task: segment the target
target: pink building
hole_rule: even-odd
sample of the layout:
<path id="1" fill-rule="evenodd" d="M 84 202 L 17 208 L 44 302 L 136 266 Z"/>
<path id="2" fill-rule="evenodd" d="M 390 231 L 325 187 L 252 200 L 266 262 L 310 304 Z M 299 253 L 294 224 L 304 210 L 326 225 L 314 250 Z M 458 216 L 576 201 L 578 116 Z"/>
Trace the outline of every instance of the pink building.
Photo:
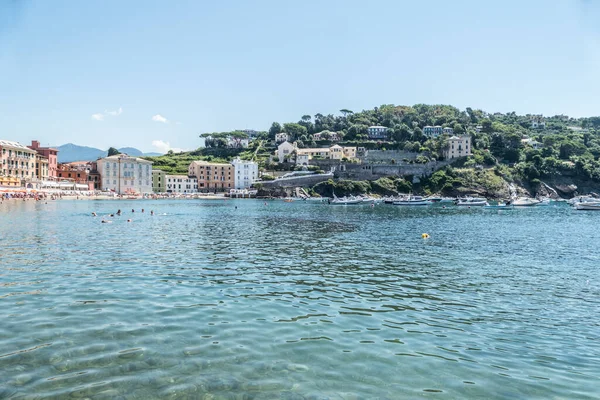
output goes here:
<path id="1" fill-rule="evenodd" d="M 40 142 L 33 139 L 31 146 L 28 146 L 30 149 L 35 150 L 38 154 L 43 156 L 48 159 L 48 176 L 50 179 L 57 178 L 58 174 L 58 170 L 57 165 L 58 167 L 57 159 L 58 149 L 47 147 L 40 147 Z"/>

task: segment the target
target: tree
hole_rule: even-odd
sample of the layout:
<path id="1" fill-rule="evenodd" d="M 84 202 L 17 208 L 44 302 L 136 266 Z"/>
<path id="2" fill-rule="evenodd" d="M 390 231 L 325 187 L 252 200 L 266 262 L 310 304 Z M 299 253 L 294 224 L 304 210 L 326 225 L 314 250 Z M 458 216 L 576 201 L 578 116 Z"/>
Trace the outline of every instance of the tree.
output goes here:
<path id="1" fill-rule="evenodd" d="M 269 130 L 269 138 L 271 139 L 275 139 L 275 135 L 282 132 L 282 128 L 280 124 L 277 122 L 273 122 L 270 129 Z"/>
<path id="2" fill-rule="evenodd" d="M 112 147 L 111 146 L 108 150 L 108 157 L 116 155 L 121 154 L 116 148 Z"/>
<path id="3" fill-rule="evenodd" d="M 295 123 L 285 123 L 283 127 L 285 132 L 289 134 L 291 136 L 291 140 L 295 140 L 303 135 L 307 135 L 307 128 L 299 124 Z"/>
<path id="4" fill-rule="evenodd" d="M 344 116 L 345 117 L 349 114 L 353 114 L 353 111 L 352 111 L 348 109 L 341 109 L 340 111 Z"/>

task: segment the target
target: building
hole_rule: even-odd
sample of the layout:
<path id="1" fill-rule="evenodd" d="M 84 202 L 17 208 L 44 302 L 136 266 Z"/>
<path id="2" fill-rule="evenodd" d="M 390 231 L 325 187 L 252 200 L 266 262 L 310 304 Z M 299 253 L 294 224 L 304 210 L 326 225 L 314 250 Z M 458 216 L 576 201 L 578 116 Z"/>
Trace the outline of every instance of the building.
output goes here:
<path id="1" fill-rule="evenodd" d="M 447 139 L 446 147 L 444 148 L 443 153 L 444 158 L 448 160 L 460 157 L 468 156 L 472 154 L 471 149 L 471 139 L 470 135 L 460 136 L 462 137 L 453 136 Z"/>
<path id="2" fill-rule="evenodd" d="M 119 194 L 152 193 L 152 175 L 151 170 L 152 162 L 141 158 L 128 156 L 127 154 L 119 154 L 103 158 L 97 160 L 97 168 L 101 178 L 101 186 L 102 190 L 109 190 Z"/>
<path id="3" fill-rule="evenodd" d="M 16 178 L 20 180 L 19 187 L 23 181 L 28 181 L 37 180 L 36 171 L 36 158 L 37 152 L 17 142 L 12 141 L 0 140 L 0 176 L 8 178 Z M 16 179 L 4 179 L 3 182 L 10 183 L 10 186 L 15 186 Z"/>
<path id="4" fill-rule="evenodd" d="M 227 147 L 230 148 L 247 148 L 249 144 L 250 140 L 247 138 L 241 138 L 232 136 L 228 136 L 230 137 L 227 137 Z"/>
<path id="5" fill-rule="evenodd" d="M 213 163 L 205 161 L 193 161 L 190 165 L 188 171 L 188 176 L 197 178 L 198 192 L 209 192 L 225 191 L 229 192 L 234 186 L 234 166 L 231 164 L 225 164 Z"/>
<path id="6" fill-rule="evenodd" d="M 444 127 L 446 128 L 443 128 L 443 134 L 448 134 L 446 135 L 452 136 L 454 133 L 453 128 L 448 127 Z"/>
<path id="7" fill-rule="evenodd" d="M 89 167 L 89 172 L 88 177 L 90 188 L 91 189 L 97 190 L 101 190 L 101 176 L 98 170 L 98 166 L 96 161 L 93 161 L 88 163 Z"/>
<path id="8" fill-rule="evenodd" d="M 313 140 L 318 141 L 324 140 L 328 140 L 333 142 L 337 142 L 341 139 L 339 133 L 337 132 L 331 132 L 327 130 L 318 133 L 314 133 L 313 136 Z"/>
<path id="9" fill-rule="evenodd" d="M 370 126 L 367 131 L 368 133 L 368 138 L 371 139 L 388 139 L 388 128 L 383 126 Z"/>
<path id="10" fill-rule="evenodd" d="M 250 139 L 251 140 L 255 139 L 258 136 L 259 132 L 255 130 L 251 129 L 242 129 L 240 131 L 246 134 L 247 134 Z"/>
<path id="11" fill-rule="evenodd" d="M 75 162 L 59 164 L 57 168 L 57 176 L 58 180 L 64 181 L 65 180 L 74 182 L 81 185 L 87 185 L 90 180 L 89 178 L 90 168 L 90 163 L 86 161 L 78 161 L 80 162 Z"/>
<path id="12" fill-rule="evenodd" d="M 543 143 L 541 143 L 531 138 L 523 138 L 521 141 L 521 143 L 525 146 L 529 146 L 534 149 L 537 150 L 541 149 L 544 147 Z"/>
<path id="13" fill-rule="evenodd" d="M 153 169 L 152 172 L 152 188 L 154 193 L 162 193 L 166 192 L 166 172 L 157 169 Z"/>
<path id="14" fill-rule="evenodd" d="M 536 115 L 531 117 L 531 128 L 534 129 L 544 129 L 545 127 L 545 121 L 542 115 Z"/>
<path id="15" fill-rule="evenodd" d="M 308 165 L 309 161 L 316 158 L 321 159 L 335 160 L 352 159 L 356 158 L 357 151 L 357 147 L 343 147 L 337 144 L 327 148 L 305 148 L 301 149 L 297 148 L 295 149 L 296 155 L 296 164 L 301 165 Z"/>
<path id="16" fill-rule="evenodd" d="M 53 148 L 49 147 L 41 147 L 39 141 L 35 140 L 28 147 L 36 152 L 40 155 L 45 157 L 48 161 L 48 174 L 49 178 L 57 178 L 58 167 L 58 163 L 57 159 L 58 149 Z"/>
<path id="17" fill-rule="evenodd" d="M 36 176 L 38 180 L 43 181 L 47 181 L 49 177 L 49 163 L 47 158 L 43 156 L 38 153 L 35 157 L 35 166 Z"/>
<path id="18" fill-rule="evenodd" d="M 278 143 L 284 142 L 290 140 L 290 136 L 286 133 L 284 132 L 282 132 L 275 135 L 275 142 Z"/>
<path id="19" fill-rule="evenodd" d="M 277 150 L 278 162 L 282 163 L 283 162 L 287 161 L 295 149 L 296 149 L 295 146 L 287 141 L 285 141 L 280 144 L 279 145 Z"/>
<path id="20" fill-rule="evenodd" d="M 425 126 L 423 129 L 423 133 L 425 136 L 434 138 L 444 133 L 443 128 L 440 126 Z"/>
<path id="21" fill-rule="evenodd" d="M 196 177 L 193 177 L 185 175 L 170 175 L 165 175 L 166 183 L 166 193 L 198 193 L 198 186 Z"/>
<path id="22" fill-rule="evenodd" d="M 231 162 L 234 168 L 234 189 L 246 189 L 250 187 L 258 178 L 258 165 L 255 161 L 250 161 L 242 160 L 238 157 Z"/>

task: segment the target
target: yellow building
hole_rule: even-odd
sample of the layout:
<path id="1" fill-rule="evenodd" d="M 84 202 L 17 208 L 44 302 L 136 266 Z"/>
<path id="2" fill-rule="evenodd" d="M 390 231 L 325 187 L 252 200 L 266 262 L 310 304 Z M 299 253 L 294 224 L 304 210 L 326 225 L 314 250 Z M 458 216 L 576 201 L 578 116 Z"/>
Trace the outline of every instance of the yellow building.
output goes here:
<path id="1" fill-rule="evenodd" d="M 48 158 L 43 156 L 39 154 L 36 154 L 36 158 L 35 162 L 36 162 L 35 168 L 37 177 L 39 180 L 44 181 L 48 180 L 49 174 L 49 162 Z"/>
<path id="2" fill-rule="evenodd" d="M 213 192 L 222 191 L 228 191 L 234 187 L 234 166 L 230 164 L 213 163 L 205 161 L 194 161 L 189 165 L 188 172 L 188 176 L 197 178 L 197 188 L 198 192 L 205 192 L 209 191 Z"/>

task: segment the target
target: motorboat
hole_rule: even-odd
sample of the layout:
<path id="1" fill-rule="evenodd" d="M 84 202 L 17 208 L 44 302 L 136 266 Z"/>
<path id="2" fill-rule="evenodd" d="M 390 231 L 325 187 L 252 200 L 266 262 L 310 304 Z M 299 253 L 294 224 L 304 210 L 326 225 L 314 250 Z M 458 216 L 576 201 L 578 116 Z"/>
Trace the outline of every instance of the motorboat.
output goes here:
<path id="1" fill-rule="evenodd" d="M 600 202 L 600 199 L 594 197 L 590 195 L 587 195 L 583 196 L 577 196 L 567 201 L 571 205 L 575 205 L 579 203 L 593 203 Z"/>
<path id="2" fill-rule="evenodd" d="M 333 205 L 348 205 L 361 204 L 363 203 L 363 199 L 359 197 L 355 197 L 353 196 L 338 198 L 338 197 L 334 195 L 334 197 L 329 203 Z"/>
<path id="3" fill-rule="evenodd" d="M 580 210 L 593 210 L 600 211 L 600 202 L 579 202 L 575 204 L 575 209 Z"/>
<path id="4" fill-rule="evenodd" d="M 461 198 L 463 199 L 458 199 L 455 204 L 458 206 L 484 206 L 488 205 L 487 199 L 483 198 Z"/>
<path id="5" fill-rule="evenodd" d="M 511 202 L 512 205 L 521 207 L 528 206 L 533 206 L 537 205 L 541 203 L 541 201 L 533 198 L 525 197 L 519 197 Z"/>
<path id="6" fill-rule="evenodd" d="M 442 197 L 436 196 L 429 196 L 424 199 L 427 200 L 433 203 L 440 202 L 442 201 Z"/>
<path id="7" fill-rule="evenodd" d="M 513 208 L 513 206 L 514 205 L 501 202 L 496 203 L 498 204 L 492 204 L 486 203 L 484 207 L 486 209 L 502 209 Z"/>
<path id="8" fill-rule="evenodd" d="M 319 197 L 306 197 L 308 198 L 304 198 L 304 202 L 305 201 L 312 203 L 321 203 L 325 201 L 325 198 Z"/>
<path id="9" fill-rule="evenodd" d="M 406 197 L 393 202 L 393 205 L 410 206 L 424 206 L 429 205 L 432 203 L 430 201 L 426 199 L 421 196 L 410 196 L 410 195 Z"/>
<path id="10" fill-rule="evenodd" d="M 457 201 L 457 199 L 456 198 L 446 197 L 442 197 L 440 201 L 438 202 L 443 203 L 453 203 Z"/>
<path id="11" fill-rule="evenodd" d="M 542 198 L 541 200 L 540 198 L 540 203 L 537 204 L 537 206 L 549 206 L 551 200 L 548 198 Z"/>

